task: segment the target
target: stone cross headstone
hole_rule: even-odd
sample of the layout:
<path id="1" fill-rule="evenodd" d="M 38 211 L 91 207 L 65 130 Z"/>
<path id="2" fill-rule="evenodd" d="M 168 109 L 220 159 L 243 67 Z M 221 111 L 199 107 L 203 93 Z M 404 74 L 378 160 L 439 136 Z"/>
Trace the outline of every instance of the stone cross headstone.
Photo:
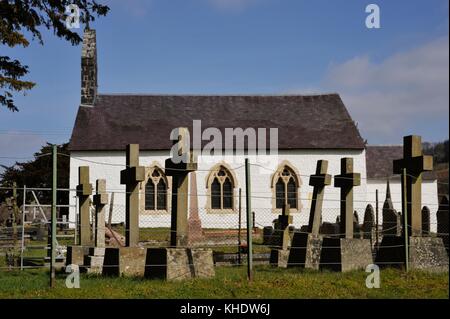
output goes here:
<path id="1" fill-rule="evenodd" d="M 371 204 L 368 204 L 365 211 L 364 215 L 363 228 L 363 237 L 366 239 L 372 239 L 374 235 L 373 233 L 374 231 L 374 210 Z"/>
<path id="2" fill-rule="evenodd" d="M 189 173 L 197 170 L 197 164 L 193 153 L 190 149 L 189 132 L 187 128 L 178 128 L 176 132 L 177 140 L 174 141 L 174 147 L 177 146 L 172 158 L 167 159 L 165 162 L 165 172 L 166 176 L 172 176 L 171 232 L 171 238 L 170 242 L 172 247 L 184 247 L 188 245 L 188 200 L 189 180 L 188 175 Z"/>
<path id="3" fill-rule="evenodd" d="M 382 236 L 401 236 L 401 230 L 402 224 L 401 219 L 401 215 L 394 209 L 391 197 L 389 180 L 388 179 L 387 184 L 386 197 L 383 205 L 382 216 L 383 219 L 382 224 Z"/>
<path id="4" fill-rule="evenodd" d="M 442 238 L 443 241 L 446 248 L 447 252 L 449 251 L 449 200 L 448 195 L 444 195 L 446 196 L 443 196 L 440 202 L 437 214 L 437 230 L 438 236 Z"/>
<path id="5" fill-rule="evenodd" d="M 319 160 L 317 163 L 315 175 L 311 175 L 310 178 L 309 185 L 313 187 L 313 195 L 311 203 L 310 214 L 308 226 L 308 232 L 314 236 L 318 236 L 320 231 L 322 212 L 322 208 L 324 193 L 325 186 L 330 185 L 331 183 L 331 175 L 327 174 L 328 165 L 328 161 L 324 160 Z"/>
<path id="6" fill-rule="evenodd" d="M 277 222 L 276 223 L 276 227 L 272 236 L 273 239 L 271 245 L 275 248 L 284 250 L 288 248 L 290 241 L 289 226 L 293 221 L 293 216 L 290 215 L 290 205 L 286 203 L 283 207 L 282 214 L 278 216 Z"/>
<path id="7" fill-rule="evenodd" d="M 406 203 L 407 211 L 408 227 L 410 227 L 409 235 L 421 237 L 422 233 L 421 203 L 422 177 L 422 172 L 433 170 L 433 157 L 423 155 L 422 148 L 422 142 L 420 136 L 411 135 L 404 137 L 404 142 L 403 151 L 404 155 L 403 159 L 394 160 L 393 167 L 393 174 L 401 174 L 404 168 L 406 171 L 406 185 L 404 185 L 402 178 L 402 196 L 403 208 Z M 406 198 L 403 198 L 404 190 L 406 190 Z"/>
<path id="8" fill-rule="evenodd" d="M 94 196 L 93 200 L 95 207 L 96 216 L 95 217 L 95 247 L 105 247 L 105 206 L 108 202 L 108 195 L 106 192 L 106 181 L 103 179 L 98 179 L 96 182 L 96 193 Z"/>
<path id="9" fill-rule="evenodd" d="M 353 231 L 354 227 L 353 222 L 353 186 L 360 186 L 360 174 L 353 171 L 353 158 L 341 158 L 341 173 L 342 174 L 335 176 L 334 186 L 341 188 L 340 205 L 340 232 L 342 237 L 347 238 L 353 238 L 354 234 Z"/>
<path id="10" fill-rule="evenodd" d="M 430 234 L 430 209 L 426 206 L 425 205 L 422 209 L 421 213 L 422 217 L 422 235 L 425 236 L 429 236 Z"/>
<path id="11" fill-rule="evenodd" d="M 90 195 L 92 195 L 92 184 L 89 183 L 89 166 L 79 166 L 79 183 L 76 188 L 79 201 L 79 230 L 80 246 L 87 246 L 91 245 L 90 213 Z"/>
<path id="12" fill-rule="evenodd" d="M 139 165 L 139 144 L 129 144 L 126 148 L 126 169 L 121 171 L 120 183 L 126 185 L 126 198 L 125 239 L 125 247 L 134 247 L 138 246 L 139 240 L 139 183 L 145 180 L 145 167 Z"/>

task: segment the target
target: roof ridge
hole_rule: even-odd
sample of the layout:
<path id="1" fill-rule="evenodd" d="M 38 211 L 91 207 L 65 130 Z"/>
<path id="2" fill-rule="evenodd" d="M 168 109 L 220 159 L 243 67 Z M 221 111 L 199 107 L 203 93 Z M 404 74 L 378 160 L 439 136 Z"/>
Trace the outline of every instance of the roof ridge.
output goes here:
<path id="1" fill-rule="evenodd" d="M 264 97 L 311 97 L 334 96 L 339 96 L 339 93 L 333 92 L 329 92 L 325 93 L 298 94 L 286 93 L 229 93 L 225 94 L 215 93 L 156 93 L 98 93 L 97 96 L 141 96 L 145 97 L 152 96 L 161 96 L 198 97 L 196 96 L 203 97 L 259 97 L 257 96 Z"/>

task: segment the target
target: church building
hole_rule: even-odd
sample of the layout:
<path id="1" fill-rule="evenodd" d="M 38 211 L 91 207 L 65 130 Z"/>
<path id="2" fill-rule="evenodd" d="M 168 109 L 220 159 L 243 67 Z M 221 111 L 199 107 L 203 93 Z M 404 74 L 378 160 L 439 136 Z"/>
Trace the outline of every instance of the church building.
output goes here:
<path id="1" fill-rule="evenodd" d="M 114 193 L 112 216 L 114 223 L 125 221 L 125 186 L 120 184 L 120 172 L 125 166 L 125 149 L 127 144 L 140 144 L 140 165 L 146 168 L 146 180 L 140 184 L 140 227 L 170 227 L 171 178 L 164 173 L 164 162 L 169 156 L 173 142 L 169 139 L 172 130 L 179 127 L 187 127 L 193 137 L 196 123 L 201 123 L 202 130 L 209 128 L 221 136 L 226 136 L 226 129 L 267 129 L 263 134 L 265 139 L 271 128 L 277 128 L 277 153 L 268 152 L 272 165 L 251 162 L 252 207 L 256 227 L 270 226 L 280 213 L 284 204 L 288 203 L 296 227 L 307 224 L 313 188 L 309 184 L 309 176 L 315 173 L 317 160 L 328 160 L 328 174 L 334 176 L 340 174 L 340 160 L 345 157 L 353 158 L 354 172 L 361 174 L 361 185 L 354 188 L 354 207 L 361 223 L 367 203 L 375 207 L 375 191 L 379 190 L 379 204 L 383 203 L 387 179 L 390 179 L 392 199 L 396 209 L 401 211 L 400 179 L 392 174 L 392 160 L 403 157 L 401 146 L 368 146 L 362 136 L 338 94 L 306 95 L 223 95 L 107 94 L 98 92 L 97 73 L 97 54 L 95 30 L 86 30 L 83 39 L 81 71 L 81 101 L 76 118 L 69 146 L 70 154 L 70 188 L 75 189 L 78 182 L 78 166 L 90 166 L 90 182 L 95 185 L 95 179 L 106 179 L 107 190 Z M 210 155 L 199 154 L 195 180 L 190 183 L 190 206 L 190 213 L 198 214 L 203 228 L 238 228 L 240 206 L 242 210 L 242 222 L 245 226 L 245 177 L 244 156 L 225 157 L 215 153 Z M 340 210 L 340 189 L 331 185 L 326 187 L 323 206 L 323 221 L 335 222 Z M 423 204 L 429 207 L 434 218 L 438 203 L 436 178 L 431 174 L 424 176 Z M 75 223 L 77 210 L 72 207 L 68 219 Z M 77 204 L 74 191 L 70 198 L 72 206 Z M 233 143 L 231 151 L 237 151 Z M 225 153 L 231 150 L 225 146 Z M 202 141 L 202 147 L 208 142 Z"/>

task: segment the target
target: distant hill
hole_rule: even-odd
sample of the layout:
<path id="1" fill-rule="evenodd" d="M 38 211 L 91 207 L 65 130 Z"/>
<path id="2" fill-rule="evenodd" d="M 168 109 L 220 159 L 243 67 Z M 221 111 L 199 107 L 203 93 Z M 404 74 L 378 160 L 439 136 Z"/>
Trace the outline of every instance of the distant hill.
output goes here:
<path id="1" fill-rule="evenodd" d="M 424 153 L 428 155 L 432 155 L 434 159 L 434 170 L 436 173 L 438 180 L 438 188 L 439 198 L 445 194 L 449 195 L 449 184 L 448 186 L 449 178 L 449 140 L 443 142 L 433 143 L 424 143 L 423 145 Z"/>

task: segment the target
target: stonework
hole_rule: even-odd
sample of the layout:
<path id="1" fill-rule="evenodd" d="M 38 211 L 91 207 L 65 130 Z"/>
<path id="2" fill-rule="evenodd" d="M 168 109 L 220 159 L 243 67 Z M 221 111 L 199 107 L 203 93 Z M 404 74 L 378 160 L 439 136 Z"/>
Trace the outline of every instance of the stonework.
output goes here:
<path id="1" fill-rule="evenodd" d="M 286 268 L 288 267 L 289 249 L 272 249 L 270 255 L 270 265 L 282 268 Z"/>
<path id="2" fill-rule="evenodd" d="M 138 277 L 144 276 L 146 259 L 146 249 L 143 247 L 131 247 L 109 248 L 109 247 L 105 249 L 104 265 L 102 275 L 123 276 L 133 276 L 131 277 L 140 276 Z"/>
<path id="3" fill-rule="evenodd" d="M 290 251 L 288 263 L 288 267 L 299 267 L 319 270 L 319 265 L 322 246 L 323 238 L 322 236 L 314 236 L 313 234 L 301 233 L 296 233 L 294 237 Z"/>
<path id="4" fill-rule="evenodd" d="M 449 260 L 443 242 L 441 238 L 423 237 L 410 237 L 410 243 L 409 256 L 411 269 L 422 270 L 434 272 L 448 272 L 449 268 L 448 264 Z"/>
<path id="5" fill-rule="evenodd" d="M 345 238 L 324 238 L 323 243 L 322 251 L 320 259 L 320 269 L 327 269 L 344 272 L 348 271 L 364 269 L 370 264 L 373 264 L 373 260 L 370 240 L 365 239 Z"/>
<path id="6" fill-rule="evenodd" d="M 88 256 L 89 256 L 89 249 L 92 247 L 86 246 L 67 246 L 66 261 L 66 266 L 67 266 L 72 264 L 80 266 L 80 270 L 84 270 Z"/>
<path id="7" fill-rule="evenodd" d="M 96 30 L 85 29 L 83 37 L 82 53 L 81 66 L 81 104 L 90 105 L 94 104 L 97 93 L 98 86 L 97 79 L 97 57 L 96 34 Z"/>
<path id="8" fill-rule="evenodd" d="M 145 277 L 150 278 L 158 278 L 171 281 L 174 280 L 182 280 L 192 278 L 210 278 L 215 276 L 214 262 L 213 259 L 212 250 L 208 249 L 201 249 L 197 248 L 193 249 L 179 248 L 148 248 L 147 251 L 145 273 Z"/>

